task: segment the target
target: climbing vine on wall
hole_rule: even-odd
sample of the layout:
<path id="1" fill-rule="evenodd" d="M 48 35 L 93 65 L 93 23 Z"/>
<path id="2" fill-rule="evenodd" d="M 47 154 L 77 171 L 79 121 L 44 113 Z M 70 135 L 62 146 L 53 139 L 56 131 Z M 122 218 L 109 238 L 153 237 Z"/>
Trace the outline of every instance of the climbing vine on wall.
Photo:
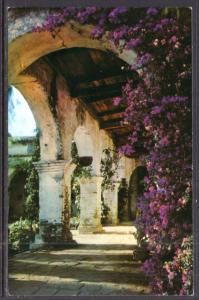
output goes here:
<path id="1" fill-rule="evenodd" d="M 109 208 L 104 202 L 103 192 L 107 189 L 113 189 L 114 187 L 114 182 L 113 178 L 116 174 L 119 162 L 119 153 L 114 149 L 106 148 L 108 149 L 104 149 L 102 153 L 102 157 L 100 167 L 100 171 L 101 175 L 103 178 L 102 184 L 101 203 L 101 217 L 102 223 L 106 224 L 107 220 L 107 217 L 110 209 Z"/>
<path id="2" fill-rule="evenodd" d="M 90 7 L 82 8 L 69 7 L 49 16 L 43 26 L 34 28 L 35 31 L 49 30 L 55 36 L 59 30 L 59 26 L 72 19 L 82 24 L 89 23 L 94 25 L 91 34 L 91 38 L 101 39 L 106 38 L 121 51 L 126 50 L 136 52 L 137 57 L 128 70 L 139 71 L 139 82 L 136 87 L 130 78 L 122 89 L 122 97 L 114 98 L 114 105 L 124 104 L 126 108 L 124 115 L 124 120 L 131 129 L 127 144 L 121 147 L 120 151 L 126 155 L 132 157 L 137 156 L 146 166 L 149 175 L 145 177 L 146 191 L 139 201 L 139 216 L 137 220 L 137 225 L 147 238 L 147 247 L 151 257 L 145 261 L 142 268 L 145 273 L 150 277 L 152 292 L 156 294 L 168 294 L 187 295 L 192 294 L 192 182 L 192 160 L 191 101 L 191 10 L 187 8 L 129 8 L 125 7 L 107 8 Z"/>
<path id="3" fill-rule="evenodd" d="M 37 138 L 34 144 L 34 149 L 35 149 L 33 154 L 32 159 L 29 163 L 28 168 L 27 166 L 27 171 L 28 177 L 27 175 L 25 187 L 26 198 L 24 206 L 25 206 L 25 210 L 26 218 L 31 221 L 35 221 L 38 222 L 39 218 L 39 180 L 38 173 L 33 164 L 33 162 L 35 162 L 39 161 L 40 157 L 40 149 L 38 135 Z"/>
<path id="4" fill-rule="evenodd" d="M 82 178 L 90 178 L 91 176 L 92 167 L 90 166 L 82 166 L 79 159 L 78 150 L 75 142 L 72 142 L 71 149 L 71 155 L 73 163 L 77 165 L 72 175 L 71 180 L 71 191 L 72 211 L 72 218 L 71 222 L 73 223 L 74 220 L 74 225 L 78 225 L 79 221 L 80 213 L 80 188 L 79 179 Z"/>
<path id="5" fill-rule="evenodd" d="M 110 189 L 113 188 L 114 184 L 113 178 L 115 174 L 116 175 L 120 157 L 118 151 L 114 150 L 115 149 L 106 148 L 108 149 L 104 149 L 102 153 L 102 157 L 100 167 L 100 171 L 101 175 L 103 178 L 102 186 L 102 190 L 106 189 Z"/>

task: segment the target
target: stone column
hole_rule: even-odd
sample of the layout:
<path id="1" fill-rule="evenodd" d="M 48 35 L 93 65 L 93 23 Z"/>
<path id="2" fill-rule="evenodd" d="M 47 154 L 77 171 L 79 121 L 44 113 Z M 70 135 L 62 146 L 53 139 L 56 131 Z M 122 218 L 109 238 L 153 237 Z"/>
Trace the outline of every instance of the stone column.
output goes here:
<path id="1" fill-rule="evenodd" d="M 107 224 L 113 225 L 117 225 L 118 223 L 118 192 L 120 184 L 120 182 L 114 182 L 113 185 L 113 187 L 108 189 L 104 190 L 103 195 L 104 199 L 104 203 L 108 208 L 109 209 L 107 217 Z"/>
<path id="2" fill-rule="evenodd" d="M 38 162 L 34 164 L 39 174 L 39 233 L 36 237 L 35 244 L 61 244 L 72 240 L 72 236 L 70 232 L 69 227 L 64 224 L 64 220 L 63 216 L 64 212 L 64 202 L 65 198 L 64 191 L 64 168 L 67 162 L 63 160 L 58 160 L 56 161 Z"/>
<path id="3" fill-rule="evenodd" d="M 71 177 L 76 167 L 76 165 L 70 161 L 68 162 L 67 162 L 64 168 L 64 209 L 63 216 L 64 224 L 66 228 L 66 232 L 69 230 L 70 230 L 70 226 L 71 210 Z M 68 230 L 67 229 L 68 227 Z"/>
<path id="4" fill-rule="evenodd" d="M 101 185 L 103 178 L 101 177 L 95 176 L 90 177 L 92 178 L 84 178 L 80 179 L 80 218 L 79 233 L 93 233 L 100 232 L 104 229 L 102 229 L 101 220 Z"/>

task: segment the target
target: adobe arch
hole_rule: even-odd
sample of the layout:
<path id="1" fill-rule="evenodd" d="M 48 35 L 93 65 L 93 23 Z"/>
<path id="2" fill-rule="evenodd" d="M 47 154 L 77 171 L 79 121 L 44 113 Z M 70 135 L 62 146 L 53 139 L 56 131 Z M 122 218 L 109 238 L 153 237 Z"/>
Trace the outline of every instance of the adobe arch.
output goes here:
<path id="1" fill-rule="evenodd" d="M 54 39 L 50 32 L 46 31 L 40 32 L 30 32 L 22 35 L 10 42 L 8 49 L 8 76 L 9 84 L 15 85 L 18 80 L 18 75 L 34 62 L 43 56 L 56 51 L 69 48 L 77 47 L 92 48 L 105 51 L 109 50 L 117 54 L 121 59 L 130 64 L 134 62 L 136 55 L 133 51 L 125 51 L 121 53 L 116 49 L 114 45 L 110 43 L 107 39 L 100 40 L 92 39 L 90 35 L 93 28 L 93 25 L 82 25 L 77 23 L 73 21 L 69 21 L 64 25 L 60 28 L 59 34 Z"/>
<path id="2" fill-rule="evenodd" d="M 36 121 L 40 134 L 40 158 L 45 161 L 52 160 L 56 160 L 60 153 L 61 149 L 60 150 L 59 135 L 58 128 L 53 115 L 50 109 L 48 101 L 48 96 L 43 87 L 38 81 L 36 77 L 28 75 L 20 75 L 18 78 L 19 82 L 14 86 L 19 90 L 26 100 L 30 107 Z"/>

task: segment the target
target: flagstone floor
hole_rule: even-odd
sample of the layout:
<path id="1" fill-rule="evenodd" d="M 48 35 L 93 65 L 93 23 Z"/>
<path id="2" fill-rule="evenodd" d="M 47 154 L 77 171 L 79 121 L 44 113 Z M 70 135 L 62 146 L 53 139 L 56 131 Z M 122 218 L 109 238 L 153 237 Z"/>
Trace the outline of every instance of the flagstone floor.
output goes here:
<path id="1" fill-rule="evenodd" d="M 76 247 L 67 249 L 55 250 L 50 249 L 31 252 L 25 252 L 17 255 L 9 259 L 9 270 L 8 291 L 9 295 L 20 295 L 49 296 L 80 295 L 84 296 L 93 295 L 140 295 L 149 294 L 148 281 L 140 270 L 141 263 L 132 259 L 133 250 L 136 246 L 136 241 L 133 236 L 134 226 L 113 226 L 111 227 L 104 227 L 104 232 L 99 234 L 86 234 L 79 235 L 77 231 L 73 231 L 73 237 L 78 243 Z"/>

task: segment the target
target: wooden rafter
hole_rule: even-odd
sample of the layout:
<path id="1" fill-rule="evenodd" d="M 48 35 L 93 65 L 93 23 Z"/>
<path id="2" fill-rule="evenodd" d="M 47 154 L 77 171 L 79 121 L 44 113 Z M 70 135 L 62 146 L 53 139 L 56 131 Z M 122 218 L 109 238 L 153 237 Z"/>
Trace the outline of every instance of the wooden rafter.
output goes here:
<path id="1" fill-rule="evenodd" d="M 80 89 L 76 88 L 72 91 L 72 96 L 75 97 L 82 97 L 97 96 L 101 96 L 99 95 L 106 97 L 106 98 L 110 96 L 108 95 L 111 93 L 121 94 L 121 89 L 124 83 L 125 82 L 119 82 L 119 83 L 108 85 L 102 85 L 97 87 L 83 88 Z"/>
<path id="2" fill-rule="evenodd" d="M 124 119 L 122 118 L 117 118 L 117 119 L 106 121 L 100 123 L 100 129 L 106 129 L 119 128 L 120 128 L 125 126 L 121 124 L 121 121 Z"/>
<path id="3" fill-rule="evenodd" d="M 109 70 L 109 72 L 104 72 L 102 71 L 101 73 L 93 74 L 92 77 L 82 78 L 84 77 L 75 77 L 74 79 L 78 84 L 87 83 L 91 83 L 95 81 L 104 80 L 120 77 L 120 76 L 124 78 L 125 81 L 127 81 L 127 78 L 130 78 L 134 80 L 137 80 L 137 74 L 131 72 L 124 70 L 126 71 L 120 70 Z"/>
<path id="4" fill-rule="evenodd" d="M 110 101 L 110 102 L 112 101 L 114 97 L 123 95 L 121 91 L 110 91 L 108 95 L 106 94 L 95 95 L 87 97 L 80 97 L 84 99 L 85 103 L 89 104 L 94 103 L 100 101 Z"/>
<path id="5" fill-rule="evenodd" d="M 122 113 L 126 110 L 125 109 L 124 107 L 118 107 L 120 108 L 115 108 L 113 109 L 100 112 L 97 113 L 97 117 L 101 117 L 110 116 L 118 113 Z"/>

